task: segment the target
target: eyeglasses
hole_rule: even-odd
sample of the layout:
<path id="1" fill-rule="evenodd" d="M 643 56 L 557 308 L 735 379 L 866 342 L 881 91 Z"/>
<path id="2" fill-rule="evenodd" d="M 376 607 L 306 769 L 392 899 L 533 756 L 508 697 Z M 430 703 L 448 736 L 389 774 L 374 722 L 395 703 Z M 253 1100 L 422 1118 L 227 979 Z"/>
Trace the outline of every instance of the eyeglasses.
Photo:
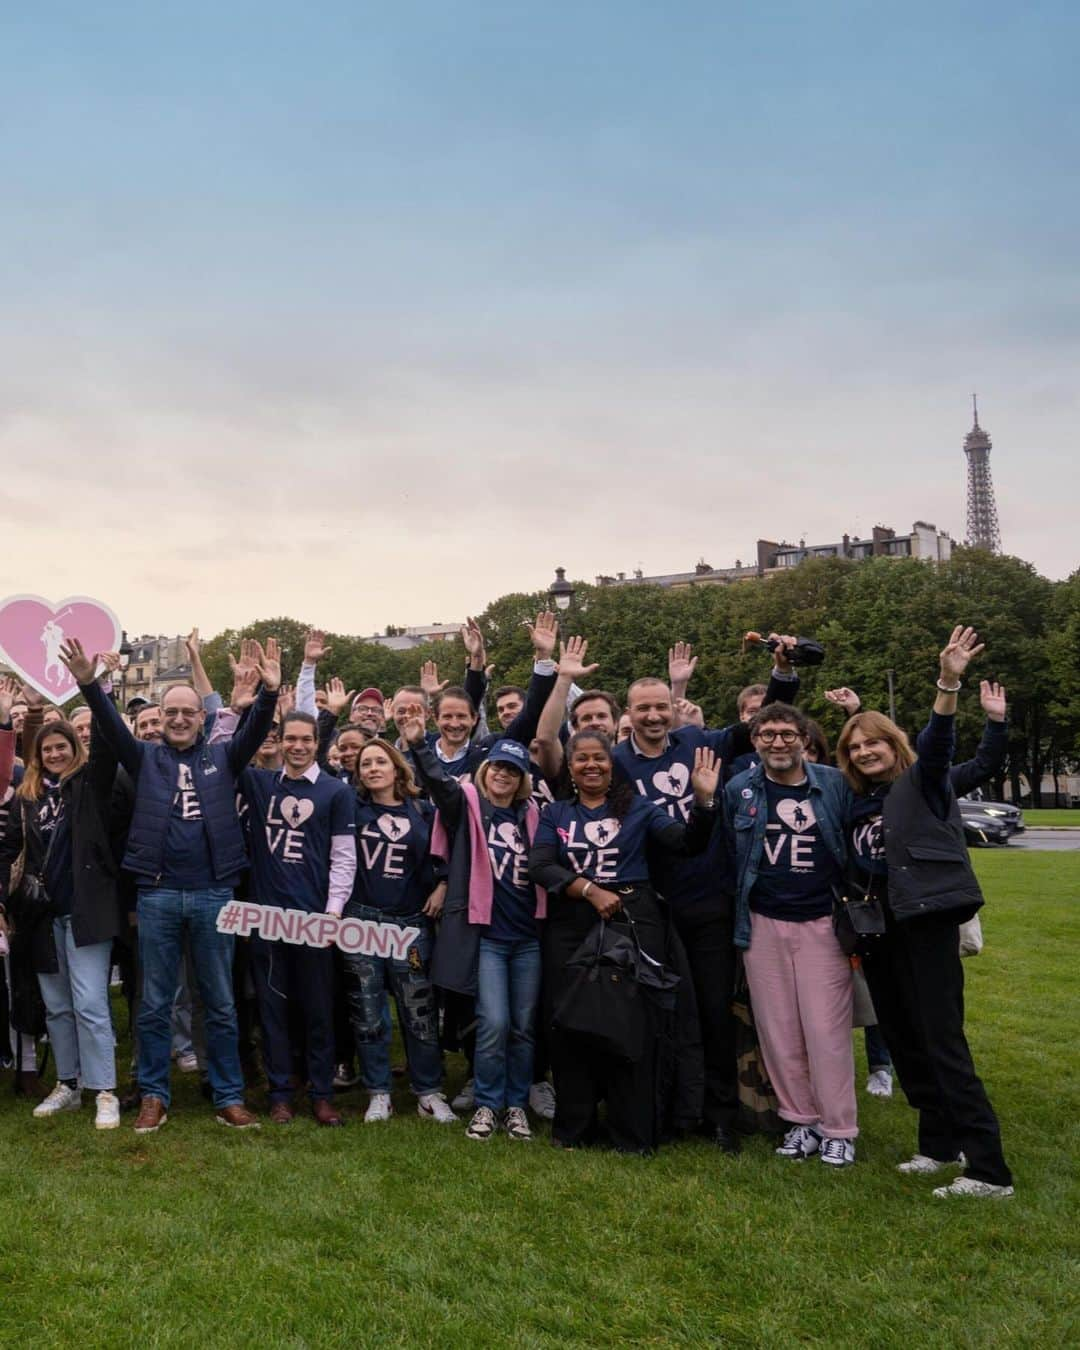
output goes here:
<path id="1" fill-rule="evenodd" d="M 199 714 L 201 710 L 197 709 L 183 708 L 171 708 L 162 711 L 162 715 L 165 720 L 172 720 L 179 719 L 190 720 L 196 718 Z"/>
<path id="2" fill-rule="evenodd" d="M 799 734 L 794 728 L 775 731 L 769 730 L 761 730 L 755 733 L 755 739 L 765 744 L 770 744 L 778 740 L 787 745 L 791 745 L 801 738 Z"/>

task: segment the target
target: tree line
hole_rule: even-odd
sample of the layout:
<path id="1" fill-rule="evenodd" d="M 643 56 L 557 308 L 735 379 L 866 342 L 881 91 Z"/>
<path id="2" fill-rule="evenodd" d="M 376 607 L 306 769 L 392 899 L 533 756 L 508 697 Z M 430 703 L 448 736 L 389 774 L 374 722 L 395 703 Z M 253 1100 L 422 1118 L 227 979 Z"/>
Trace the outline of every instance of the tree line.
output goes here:
<path id="1" fill-rule="evenodd" d="M 677 640 L 690 641 L 700 658 L 688 696 L 703 707 L 708 725 L 721 725 L 735 716 L 735 696 L 744 685 L 767 678 L 768 654 L 741 650 L 745 630 L 774 631 L 816 638 L 827 648 L 824 666 L 803 671 L 800 705 L 835 738 L 843 721 L 838 709 L 824 700 L 824 689 L 846 684 L 857 690 L 865 705 L 888 710 L 890 671 L 897 721 L 913 734 L 924 724 L 929 709 L 937 654 L 954 621 L 974 624 L 987 646 L 959 711 L 958 732 L 961 755 L 973 751 L 983 721 L 976 694 L 978 678 L 995 678 L 1008 688 L 1010 727 L 1008 776 L 1016 801 L 1023 796 L 1021 777 L 1031 786 L 1033 805 L 1040 805 L 1042 775 L 1064 773 L 1080 762 L 1080 570 L 1061 583 L 1049 581 L 1023 560 L 960 547 L 948 563 L 932 565 L 914 559 L 816 559 L 761 580 L 672 590 L 644 584 L 602 588 L 578 582 L 570 609 L 559 615 L 562 635 L 579 634 L 590 640 L 589 658 L 601 662 L 595 683 L 622 700 L 629 682 L 646 673 L 665 674 L 668 647 Z M 429 643 L 407 651 L 393 651 L 351 635 L 334 635 L 332 656 L 319 678 L 339 676 L 350 690 L 374 685 L 386 692 L 417 679 L 422 661 L 437 660 L 441 679 L 460 680 L 466 662 L 460 641 Z M 549 604 L 546 591 L 509 593 L 491 602 L 479 617 L 496 683 L 527 683 L 532 654 L 524 620 Z M 221 633 L 204 645 L 204 660 L 217 688 L 229 687 L 228 653 L 244 637 L 280 637 L 288 679 L 296 678 L 308 623 L 280 616 Z"/>

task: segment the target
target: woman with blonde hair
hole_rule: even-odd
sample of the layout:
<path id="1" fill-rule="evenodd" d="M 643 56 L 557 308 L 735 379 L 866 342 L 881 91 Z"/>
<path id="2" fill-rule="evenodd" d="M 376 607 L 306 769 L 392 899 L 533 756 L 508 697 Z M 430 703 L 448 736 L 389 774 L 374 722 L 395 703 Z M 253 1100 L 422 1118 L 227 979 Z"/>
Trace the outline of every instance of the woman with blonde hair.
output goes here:
<path id="1" fill-rule="evenodd" d="M 884 934 L 865 942 L 862 965 L 904 1095 L 919 1112 L 918 1152 L 898 1168 L 907 1174 L 931 1174 L 953 1166 L 966 1167 L 965 1174 L 934 1191 L 935 1196 L 1005 1197 L 1013 1195 L 1012 1177 L 1004 1158 L 997 1118 L 975 1069 L 963 1028 L 963 979 L 957 928 L 983 905 L 983 898 L 969 861 L 960 814 L 950 777 L 954 748 L 957 698 L 968 663 L 983 650 L 973 629 L 957 626 L 941 654 L 937 692 L 929 722 L 918 738 L 916 755 L 903 731 L 880 712 L 860 712 L 848 720 L 837 743 L 837 761 L 855 795 L 849 834 L 852 890 L 881 906 Z"/>
<path id="2" fill-rule="evenodd" d="M 422 1118 L 449 1124 L 456 1119 L 442 1091 L 443 1066 L 438 1037 L 437 1003 L 429 974 L 432 943 L 432 920 L 441 908 L 445 887 L 436 885 L 430 847 L 434 807 L 421 798 L 408 762 L 397 748 L 378 737 L 365 745 L 355 765 L 357 872 L 353 894 L 343 911 L 345 916 L 420 930 L 404 956 L 345 954 L 346 993 L 364 1087 L 371 1093 L 364 1123 L 384 1122 L 392 1116 L 389 995 L 394 997 L 406 1051 L 411 1087 L 418 1100 L 417 1112 Z"/>

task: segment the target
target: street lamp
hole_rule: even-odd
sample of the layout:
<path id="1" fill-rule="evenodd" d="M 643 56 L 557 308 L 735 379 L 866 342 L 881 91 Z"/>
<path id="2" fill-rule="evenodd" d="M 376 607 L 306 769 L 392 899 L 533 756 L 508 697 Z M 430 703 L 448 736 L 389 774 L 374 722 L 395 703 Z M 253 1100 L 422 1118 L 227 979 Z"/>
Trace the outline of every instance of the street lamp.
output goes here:
<path id="1" fill-rule="evenodd" d="M 565 568 L 558 566 L 555 570 L 556 575 L 555 579 L 549 587 L 548 594 L 555 607 L 560 611 L 567 611 L 575 594 L 575 587 L 565 579 Z"/>
<path id="2" fill-rule="evenodd" d="M 126 677 L 133 650 L 128 640 L 126 632 L 122 630 L 122 640 L 119 650 L 121 685 L 120 709 L 126 712 Z"/>

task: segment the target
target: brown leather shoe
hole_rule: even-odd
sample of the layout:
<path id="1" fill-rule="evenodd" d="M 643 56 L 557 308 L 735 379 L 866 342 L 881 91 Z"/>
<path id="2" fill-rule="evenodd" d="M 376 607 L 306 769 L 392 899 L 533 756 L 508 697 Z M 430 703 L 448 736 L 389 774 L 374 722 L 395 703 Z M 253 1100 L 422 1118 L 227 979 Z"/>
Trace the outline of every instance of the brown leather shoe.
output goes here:
<path id="1" fill-rule="evenodd" d="M 168 1118 L 164 1102 L 158 1096 L 148 1095 L 142 1098 L 139 1112 L 134 1123 L 134 1132 L 141 1134 L 155 1132 L 166 1123 Z"/>
<path id="2" fill-rule="evenodd" d="M 316 1100 L 312 1106 L 314 1118 L 319 1125 L 331 1127 L 340 1127 L 344 1125 L 344 1119 L 331 1102 L 324 1100 Z"/>
<path id="3" fill-rule="evenodd" d="M 258 1128 L 261 1124 L 255 1113 L 242 1104 L 235 1104 L 216 1110 L 216 1121 L 232 1128 L 241 1129 Z"/>
<path id="4" fill-rule="evenodd" d="M 285 1101 L 277 1101 L 272 1104 L 269 1111 L 269 1119 L 271 1123 L 284 1125 L 292 1122 L 295 1116 L 295 1112 L 291 1104 Z"/>

